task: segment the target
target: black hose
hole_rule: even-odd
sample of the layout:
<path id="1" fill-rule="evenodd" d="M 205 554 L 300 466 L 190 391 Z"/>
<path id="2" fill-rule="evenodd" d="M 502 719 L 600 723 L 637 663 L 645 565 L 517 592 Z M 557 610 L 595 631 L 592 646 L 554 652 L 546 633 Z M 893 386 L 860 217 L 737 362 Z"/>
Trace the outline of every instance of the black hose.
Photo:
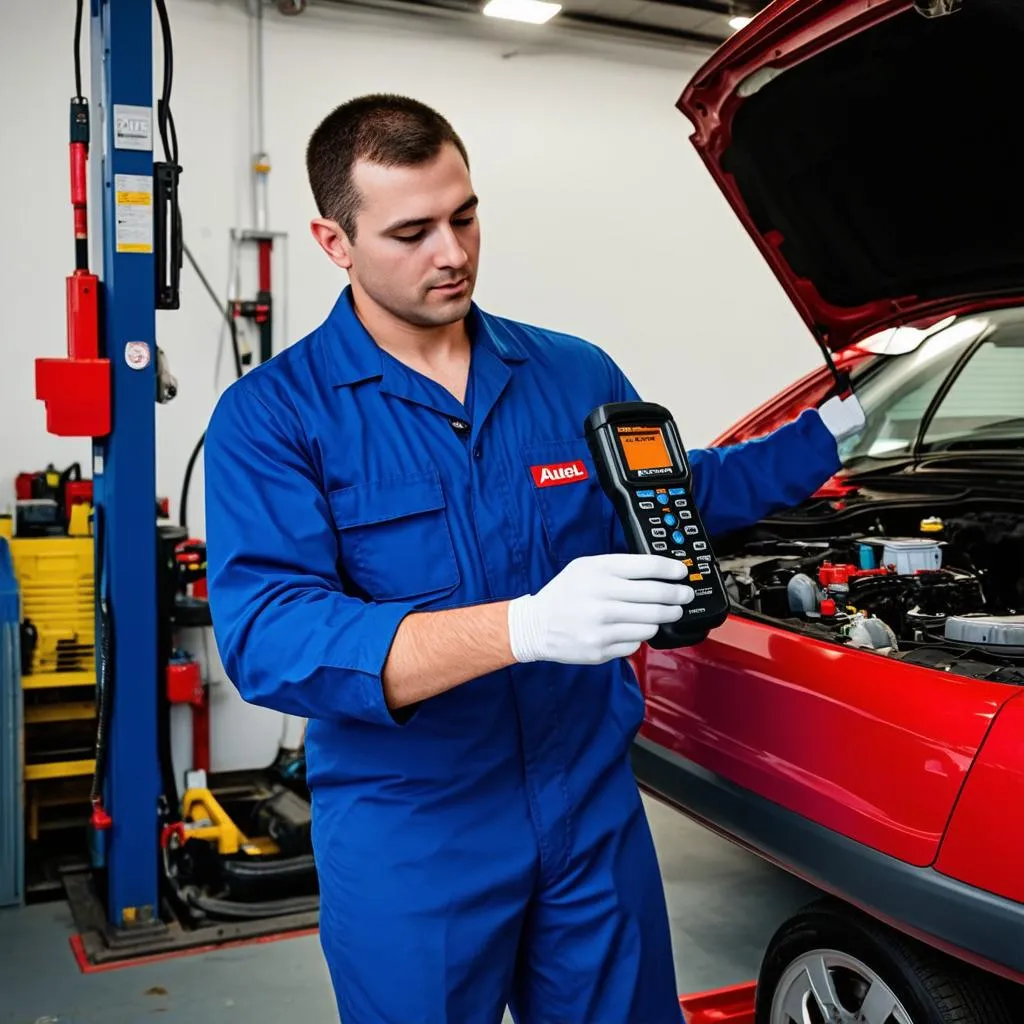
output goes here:
<path id="1" fill-rule="evenodd" d="M 211 917 L 249 920 L 314 912 L 318 910 L 320 904 L 319 895 L 249 903 L 245 903 L 203 896 L 193 891 L 188 894 L 188 903 Z"/>
<path id="2" fill-rule="evenodd" d="M 90 802 L 94 807 L 102 803 L 109 741 L 109 728 L 114 680 L 113 653 L 113 622 L 105 589 L 106 573 L 104 546 L 103 506 L 97 505 L 94 510 L 94 528 L 98 579 L 96 589 L 99 596 L 99 636 L 97 674 L 98 700 L 95 763 L 90 793 Z"/>
<path id="3" fill-rule="evenodd" d="M 158 123 L 166 160 L 175 167 L 178 163 L 177 139 L 170 104 L 170 100 L 173 81 L 173 44 L 165 0 L 155 0 L 162 35 L 163 57 L 163 79 L 162 94 L 158 104 Z"/>
<path id="4" fill-rule="evenodd" d="M 195 465 L 205 441 L 205 430 L 200 437 L 191 454 L 186 467 L 179 506 L 179 525 L 187 529 L 188 525 L 187 518 L 187 512 L 188 496 Z"/>
<path id="5" fill-rule="evenodd" d="M 262 881 L 294 879 L 307 877 L 315 873 L 315 860 L 312 854 L 302 854 L 293 857 L 276 860 L 263 860 L 251 859 L 243 861 L 228 861 L 222 864 L 221 870 L 227 880 L 245 884 L 257 883 Z"/>
<path id="6" fill-rule="evenodd" d="M 76 14 L 74 37 L 74 60 L 76 91 L 76 99 L 82 100 L 81 43 L 81 36 L 83 17 L 84 0 L 78 0 Z"/>

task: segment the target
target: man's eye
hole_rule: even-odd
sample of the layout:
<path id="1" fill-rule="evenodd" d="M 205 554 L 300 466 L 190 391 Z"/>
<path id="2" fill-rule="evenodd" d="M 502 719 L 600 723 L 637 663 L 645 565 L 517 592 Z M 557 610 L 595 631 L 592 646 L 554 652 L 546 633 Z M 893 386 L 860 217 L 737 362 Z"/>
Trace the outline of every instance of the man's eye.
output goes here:
<path id="1" fill-rule="evenodd" d="M 470 225 L 474 222 L 475 218 L 471 216 L 471 217 L 456 219 L 453 222 L 456 226 L 461 227 L 465 227 Z"/>
<path id="2" fill-rule="evenodd" d="M 411 244 L 420 241 L 424 236 L 424 232 L 420 231 L 413 235 L 399 236 L 394 236 L 398 241 Z"/>

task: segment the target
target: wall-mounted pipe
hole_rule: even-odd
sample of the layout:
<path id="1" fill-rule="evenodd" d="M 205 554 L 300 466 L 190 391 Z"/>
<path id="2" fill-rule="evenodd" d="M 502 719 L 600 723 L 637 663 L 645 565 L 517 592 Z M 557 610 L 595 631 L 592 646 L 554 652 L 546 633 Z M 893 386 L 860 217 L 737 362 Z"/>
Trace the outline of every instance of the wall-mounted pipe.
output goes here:
<path id="1" fill-rule="evenodd" d="M 250 137 L 252 196 L 252 222 L 255 231 L 267 232 L 269 221 L 267 188 L 270 169 L 270 159 L 266 149 L 264 134 L 264 68 L 263 45 L 263 0 L 249 0 L 250 54 Z"/>

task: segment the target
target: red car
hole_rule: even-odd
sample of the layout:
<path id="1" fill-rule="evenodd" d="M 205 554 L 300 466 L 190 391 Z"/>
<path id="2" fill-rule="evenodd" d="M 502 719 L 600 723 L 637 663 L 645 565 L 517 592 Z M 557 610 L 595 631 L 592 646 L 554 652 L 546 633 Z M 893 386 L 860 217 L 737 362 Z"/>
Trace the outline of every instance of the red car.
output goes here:
<path id="1" fill-rule="evenodd" d="M 698 646 L 669 651 L 642 648 L 634 658 L 648 708 L 633 756 L 641 785 L 704 824 L 813 883 L 830 896 L 781 926 L 765 956 L 758 981 L 757 1024 L 1007 1024 L 1024 1016 L 1024 770 L 1024 157 L 1017 137 L 1024 84 L 1015 62 L 1024 50 L 1024 2 L 994 0 L 777 0 L 716 53 L 689 83 L 678 105 L 694 126 L 694 146 L 801 314 L 828 364 L 749 415 L 717 443 L 758 435 L 820 399 L 847 374 L 868 415 L 865 430 L 844 444 L 842 472 L 807 503 L 713 542 L 732 600 L 731 618 Z"/>

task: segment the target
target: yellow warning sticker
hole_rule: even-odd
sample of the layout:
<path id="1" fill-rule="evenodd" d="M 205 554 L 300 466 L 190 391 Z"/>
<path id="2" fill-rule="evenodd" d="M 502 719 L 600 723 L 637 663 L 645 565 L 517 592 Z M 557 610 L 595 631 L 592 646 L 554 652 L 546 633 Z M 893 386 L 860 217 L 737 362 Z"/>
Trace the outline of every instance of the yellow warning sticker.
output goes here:
<path id="1" fill-rule="evenodd" d="M 116 174 L 115 179 L 115 247 L 117 253 L 151 254 L 153 250 L 153 181 L 151 176 Z"/>

